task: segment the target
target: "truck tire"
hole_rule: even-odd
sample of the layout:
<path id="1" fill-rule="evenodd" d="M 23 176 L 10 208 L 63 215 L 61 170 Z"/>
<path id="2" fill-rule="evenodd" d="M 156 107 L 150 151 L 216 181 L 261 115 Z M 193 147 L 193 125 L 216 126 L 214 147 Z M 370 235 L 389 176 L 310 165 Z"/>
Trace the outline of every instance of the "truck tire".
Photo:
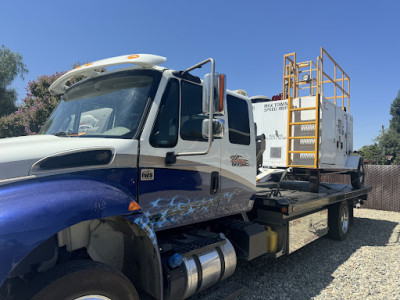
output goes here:
<path id="1" fill-rule="evenodd" d="M 328 236 L 333 239 L 338 240 L 343 240 L 347 237 L 350 225 L 350 211 L 349 206 L 347 201 L 342 201 L 342 202 L 331 205 L 328 210 L 328 225 L 329 227 Z"/>
<path id="2" fill-rule="evenodd" d="M 361 157 L 360 156 L 358 167 L 356 172 L 353 172 L 350 174 L 351 178 L 351 183 L 353 188 L 355 189 L 359 189 L 364 186 L 365 175 L 363 162 L 363 158 Z"/>
<path id="3" fill-rule="evenodd" d="M 139 300 L 138 293 L 128 278 L 118 271 L 104 264 L 87 260 L 79 260 L 61 264 L 42 274 L 32 281 L 28 290 L 29 299 L 36 300 L 52 299 L 63 300 L 77 299 L 82 300 L 88 299 L 93 300 Z"/>

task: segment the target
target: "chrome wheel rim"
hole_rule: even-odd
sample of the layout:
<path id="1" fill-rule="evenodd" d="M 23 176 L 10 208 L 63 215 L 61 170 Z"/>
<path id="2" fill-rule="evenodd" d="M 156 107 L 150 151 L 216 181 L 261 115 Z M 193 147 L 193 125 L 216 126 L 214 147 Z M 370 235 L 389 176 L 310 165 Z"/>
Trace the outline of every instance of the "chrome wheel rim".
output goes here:
<path id="1" fill-rule="evenodd" d="M 341 218 L 342 232 L 345 233 L 347 232 L 349 224 L 349 209 L 347 205 L 345 205 L 342 210 L 341 214 Z"/>
<path id="2" fill-rule="evenodd" d="M 99 295 L 88 295 L 84 296 L 74 299 L 75 300 L 111 300 L 111 299 L 105 296 Z"/>

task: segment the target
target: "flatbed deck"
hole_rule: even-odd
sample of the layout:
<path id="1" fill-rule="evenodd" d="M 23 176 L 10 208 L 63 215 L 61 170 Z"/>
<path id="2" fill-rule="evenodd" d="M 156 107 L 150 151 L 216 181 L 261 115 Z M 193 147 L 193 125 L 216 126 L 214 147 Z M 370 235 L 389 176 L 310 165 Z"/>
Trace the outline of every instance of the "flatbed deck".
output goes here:
<path id="1" fill-rule="evenodd" d="M 360 189 L 353 189 L 351 185 L 328 183 L 321 183 L 319 189 L 319 193 L 312 193 L 308 182 L 302 181 L 284 181 L 279 183 L 273 183 L 259 184 L 257 187 L 254 209 L 254 221 L 263 225 L 268 226 L 277 232 L 278 240 L 278 251 L 273 253 L 269 253 L 269 255 L 276 258 L 286 254 L 290 254 L 313 241 L 327 234 L 330 230 L 328 222 L 330 208 L 334 211 L 339 206 L 332 206 L 332 204 L 339 203 L 343 201 L 347 201 L 350 208 L 348 217 L 351 225 L 353 216 L 353 205 L 358 203 L 361 200 L 366 200 L 368 192 L 372 191 L 372 187 L 366 186 Z M 332 226 L 333 230 L 338 230 L 339 227 Z"/>
<path id="2" fill-rule="evenodd" d="M 360 189 L 353 189 L 351 185 L 328 183 L 321 183 L 320 186 L 319 193 L 313 193 L 309 191 L 309 186 L 308 182 L 296 181 L 282 181 L 280 185 L 279 193 L 277 193 L 277 188 L 273 187 L 269 184 L 261 184 L 257 186 L 256 197 L 256 204 L 262 206 L 267 209 L 280 212 L 288 218 L 294 217 L 340 201 L 352 199 L 366 199 L 367 194 L 372 190 L 372 187 L 366 186 Z"/>

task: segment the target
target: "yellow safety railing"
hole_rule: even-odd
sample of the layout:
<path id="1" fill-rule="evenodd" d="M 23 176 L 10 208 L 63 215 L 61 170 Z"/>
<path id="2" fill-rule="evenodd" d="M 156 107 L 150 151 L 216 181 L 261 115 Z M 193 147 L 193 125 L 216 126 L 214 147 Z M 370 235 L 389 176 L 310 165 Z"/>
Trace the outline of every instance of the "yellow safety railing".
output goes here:
<path id="1" fill-rule="evenodd" d="M 295 52 L 284 55 L 283 78 L 283 99 L 295 98 L 303 96 L 313 96 L 320 94 L 327 99 L 333 100 L 334 104 L 340 106 L 343 110 L 350 111 L 350 78 L 347 74 L 324 48 L 321 46 L 321 54 L 317 58 L 317 63 L 311 61 L 297 62 Z"/>
<path id="2" fill-rule="evenodd" d="M 342 68 L 338 64 L 328 53 L 322 46 L 321 48 L 321 68 L 320 72 L 321 76 L 321 94 L 324 95 L 324 84 L 333 84 L 334 96 L 329 96 L 325 95 L 325 99 L 333 99 L 335 105 L 338 105 L 337 99 L 341 99 L 341 106 L 342 110 L 350 111 L 350 78 Z M 334 73 L 333 78 L 324 71 L 325 56 L 329 59 L 332 64 L 333 62 L 334 69 Z M 337 93 L 339 90 L 339 96 Z M 347 105 L 345 104 L 347 99 Z"/>
<path id="3" fill-rule="evenodd" d="M 296 98 L 297 96 L 298 90 L 297 86 L 298 86 L 297 82 L 298 76 L 298 70 L 296 60 L 296 53 L 290 53 L 285 55 L 284 56 L 284 62 L 283 85 L 283 99 Z"/>
<path id="4" fill-rule="evenodd" d="M 320 97 L 323 96 L 327 99 L 333 100 L 334 104 L 338 106 L 338 100 L 341 100 L 341 109 L 349 112 L 350 104 L 350 78 L 331 56 L 327 52 L 324 48 L 321 47 L 321 54 L 317 58 L 317 62 L 309 61 L 301 62 L 297 62 L 295 52 L 284 55 L 283 76 L 283 98 L 288 100 L 287 150 L 287 165 L 292 167 L 307 168 L 318 168 L 319 162 L 319 136 L 320 118 L 319 114 L 320 108 Z M 303 111 L 306 110 L 315 110 L 315 120 L 309 121 L 293 122 L 293 113 L 297 111 Z M 296 165 L 292 164 L 292 155 L 297 154 L 313 154 L 313 164 L 305 165 Z M 315 96 L 315 107 L 293 107 L 293 99 L 308 96 Z M 305 140 L 303 139 L 314 140 L 314 150 L 298 150 L 292 149 L 294 140 Z M 314 135 L 304 136 L 295 136 L 292 126 L 314 125 Z M 329 65 L 333 65 L 333 75 L 327 72 Z M 334 94 L 331 97 L 330 92 Z"/>

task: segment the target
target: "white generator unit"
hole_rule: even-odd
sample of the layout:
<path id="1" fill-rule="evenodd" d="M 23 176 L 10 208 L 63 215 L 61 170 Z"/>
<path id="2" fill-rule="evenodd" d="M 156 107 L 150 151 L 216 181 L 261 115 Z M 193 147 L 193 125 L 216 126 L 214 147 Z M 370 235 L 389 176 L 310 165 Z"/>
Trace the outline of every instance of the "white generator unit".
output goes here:
<path id="1" fill-rule="evenodd" d="M 349 114 L 326 99 L 322 97 L 319 114 L 319 132 L 316 146 L 315 131 L 315 117 L 316 113 L 315 109 L 310 109 L 315 107 L 316 96 L 293 98 L 293 108 L 311 108 L 306 110 L 294 111 L 293 116 L 293 123 L 301 123 L 296 126 L 291 126 L 292 133 L 290 143 L 291 143 L 289 156 L 291 157 L 290 166 L 303 168 L 314 167 L 315 159 L 315 152 L 318 156 L 317 163 L 317 168 L 330 170 L 335 169 L 357 169 L 358 161 L 358 157 L 351 155 L 353 152 L 353 117 Z M 287 139 L 288 133 L 288 100 L 279 100 L 263 102 L 253 103 L 253 114 L 257 129 L 257 135 L 264 134 L 266 141 L 266 148 L 263 157 L 263 167 L 289 167 L 288 159 L 288 143 Z"/>
<path id="2" fill-rule="evenodd" d="M 317 191 L 319 184 L 319 176 L 321 172 L 338 172 L 351 174 L 353 187 L 358 188 L 363 186 L 364 174 L 362 158 L 358 154 L 353 152 L 353 117 L 349 114 L 350 98 L 350 78 L 322 47 L 321 54 L 317 59 L 317 63 L 310 61 L 296 63 L 296 53 L 291 53 L 284 56 L 283 93 L 270 99 L 264 96 L 257 96 L 251 97 L 253 105 L 253 114 L 256 125 L 257 135 L 265 135 L 265 150 L 262 161 L 262 168 L 267 175 L 269 170 L 279 168 L 289 169 L 293 174 L 300 174 L 316 184 L 310 189 Z M 324 63 L 333 65 L 333 75 L 328 75 L 323 69 Z"/>

